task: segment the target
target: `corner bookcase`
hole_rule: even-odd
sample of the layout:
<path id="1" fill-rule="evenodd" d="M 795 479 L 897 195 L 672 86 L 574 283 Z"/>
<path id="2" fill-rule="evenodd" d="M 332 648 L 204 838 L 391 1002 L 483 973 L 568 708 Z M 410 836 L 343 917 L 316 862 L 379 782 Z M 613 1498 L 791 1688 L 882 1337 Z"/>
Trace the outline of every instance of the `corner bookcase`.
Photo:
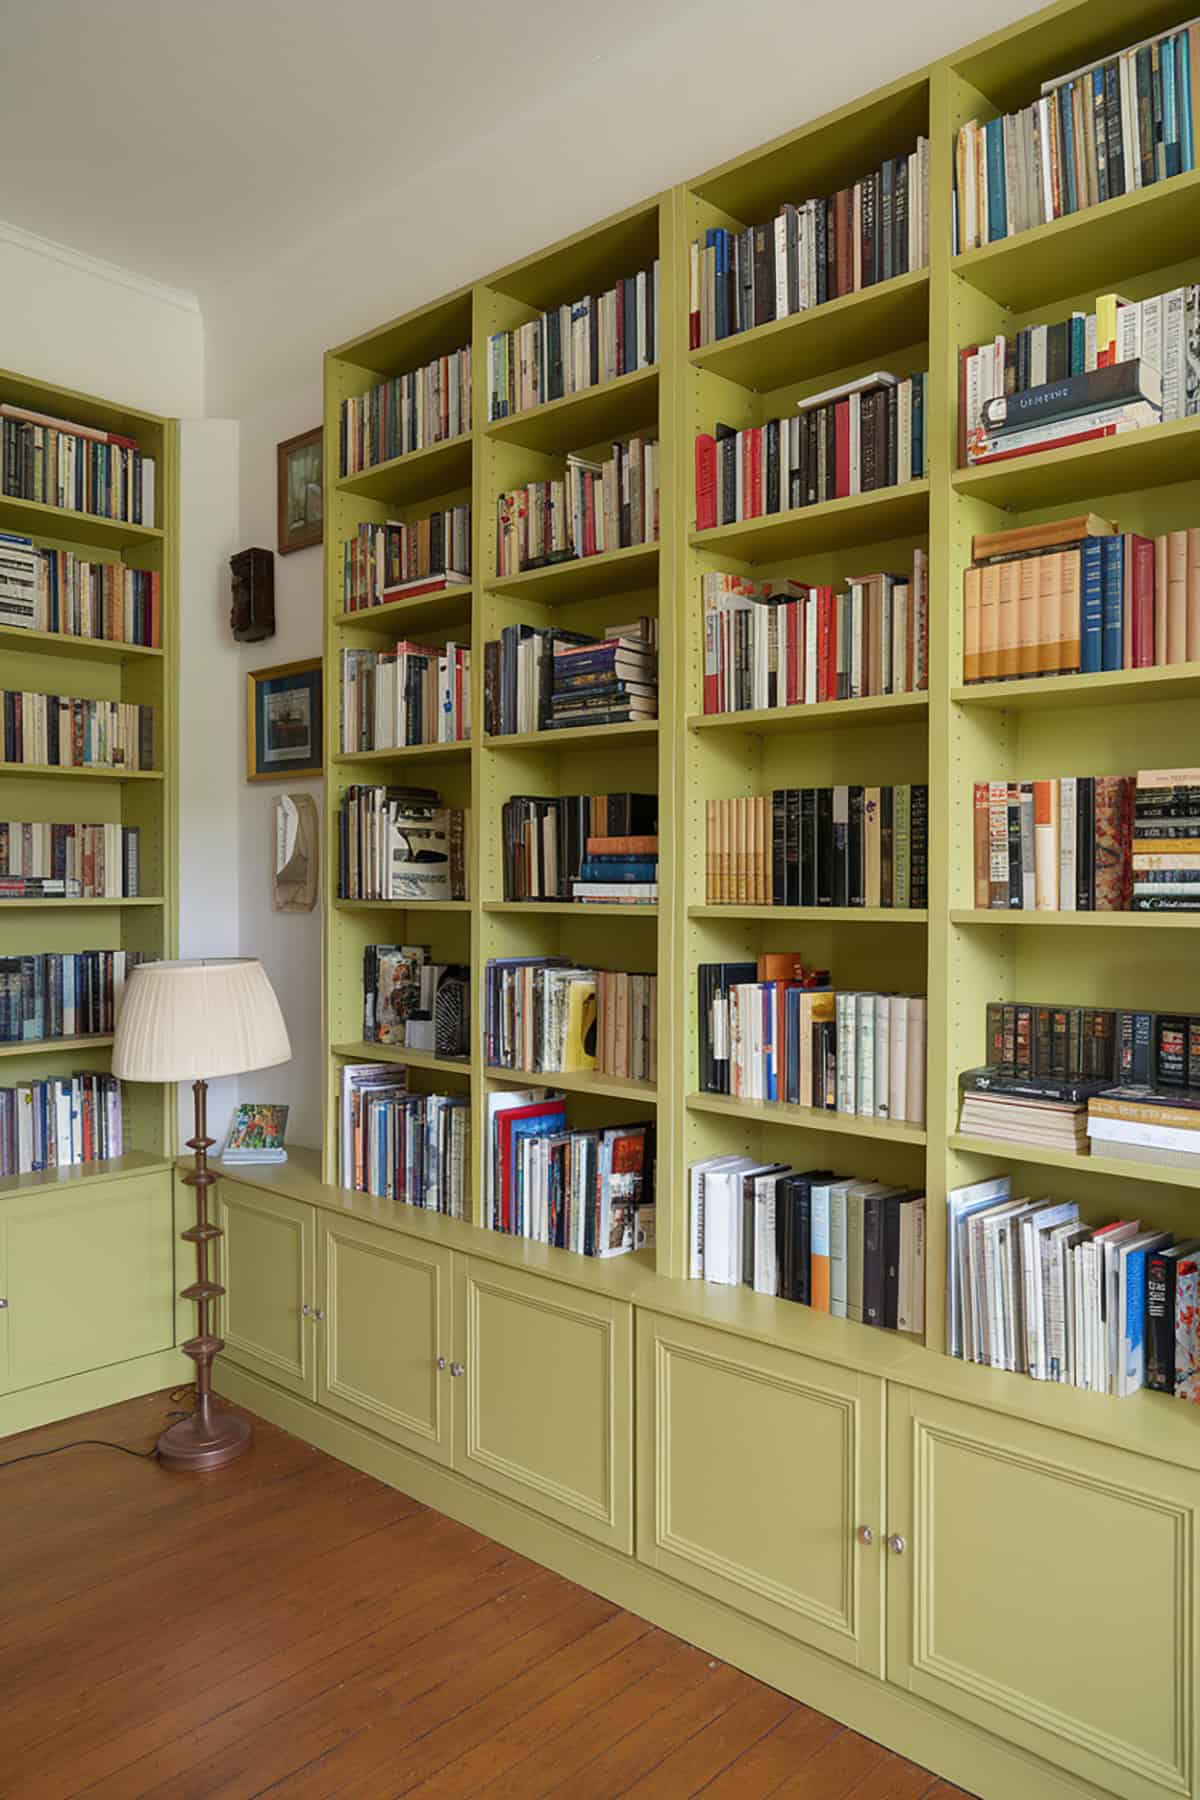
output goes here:
<path id="1" fill-rule="evenodd" d="M 0 628 L 0 687 L 137 703 L 155 708 L 155 767 L 145 771 L 31 766 L 0 761 L 0 813 L 6 820 L 117 823 L 140 828 L 140 892 L 137 898 L 7 900 L 0 904 L 0 955 L 125 949 L 159 959 L 177 954 L 178 445 L 175 421 L 2 371 L 0 398 L 26 408 L 133 438 L 156 463 L 156 520 L 139 525 L 0 495 L 0 530 L 30 537 L 36 545 L 160 574 L 161 648 L 13 627 Z M 166 1355 L 174 1341 L 172 1171 L 176 1146 L 173 1086 L 127 1084 L 123 1091 L 123 1157 L 0 1179 L 0 1288 L 8 1305 L 0 1315 L 0 1422 L 8 1430 L 144 1390 L 178 1373 Z M 84 1069 L 107 1070 L 111 1062 L 111 1035 L 0 1044 L 0 1084 L 7 1086 Z"/>

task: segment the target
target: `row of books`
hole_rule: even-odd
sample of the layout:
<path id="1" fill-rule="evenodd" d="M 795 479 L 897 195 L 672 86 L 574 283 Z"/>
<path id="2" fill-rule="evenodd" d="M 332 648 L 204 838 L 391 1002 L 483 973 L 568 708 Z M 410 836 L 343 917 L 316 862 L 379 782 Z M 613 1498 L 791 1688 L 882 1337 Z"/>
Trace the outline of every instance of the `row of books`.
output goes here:
<path id="1" fill-rule="evenodd" d="M 406 1071 L 393 1065 L 373 1063 L 342 1065 L 340 1089 L 340 1182 L 343 1187 L 458 1218 L 466 1218 L 470 1160 L 470 1102 L 466 1096 L 408 1093 Z"/>
<path id="2" fill-rule="evenodd" d="M 1139 772 L 1134 797 L 1132 835 L 1133 909 L 1137 911 L 1192 911 L 1200 907 L 1200 768 L 1191 767 Z"/>
<path id="3" fill-rule="evenodd" d="M 908 483 L 925 473 L 924 423 L 926 375 L 920 373 L 901 378 L 883 371 L 799 401 L 799 414 L 739 430 L 718 422 L 714 434 L 698 433 L 695 442 L 696 529 L 702 530 Z"/>
<path id="4" fill-rule="evenodd" d="M 702 577 L 705 654 L 703 704 L 706 715 L 924 691 L 928 684 L 928 559 L 924 550 L 916 549 L 910 575 L 877 573 L 848 578 L 843 592 L 790 579 L 754 582 L 740 576 L 711 572 Z"/>
<path id="5" fill-rule="evenodd" d="M 572 454 L 566 457 L 564 478 L 531 482 L 526 486 L 501 493 L 497 499 L 496 573 L 499 577 L 659 540 L 659 449 L 657 441 L 636 437 L 613 443 L 611 457 L 600 463 Z"/>
<path id="6" fill-rule="evenodd" d="M 952 1190 L 947 1197 L 947 1350 L 960 1359 L 1116 1397 L 1126 1397 L 1146 1387 L 1187 1400 L 1200 1401 L 1200 1244 L 1194 1239 L 1175 1242 L 1170 1232 L 1142 1228 L 1138 1219 L 1123 1219 L 1095 1228 L 1080 1218 L 1078 1201 L 1014 1197 L 1006 1175 Z"/>
<path id="7" fill-rule="evenodd" d="M 154 742 L 154 709 L 150 705 L 5 689 L 0 692 L 0 715 L 3 727 L 3 761 L 16 764 L 63 767 L 104 766 L 144 771 L 153 768 Z"/>
<path id="8" fill-rule="evenodd" d="M 658 795 L 627 792 L 614 794 L 547 796 L 512 795 L 503 805 L 501 821 L 505 900 L 513 901 L 562 900 L 650 903 L 657 901 Z M 610 880 L 584 871 L 604 868 L 602 857 L 634 862 L 654 869 L 653 883 L 642 879 Z M 603 840 L 605 849 L 591 848 Z"/>
<path id="9" fill-rule="evenodd" d="M 31 1043 L 113 1033 L 128 972 L 144 958 L 140 951 L 89 950 L 0 956 L 0 1043 Z"/>
<path id="10" fill-rule="evenodd" d="M 652 1123 L 615 1124 L 598 1130 L 573 1130 L 568 1123 L 564 1096 L 543 1090 L 492 1091 L 487 1098 L 488 1145 L 485 1160 L 486 1221 L 491 1229 L 590 1256 L 609 1257 L 654 1245 L 655 1131 Z"/>
<path id="11" fill-rule="evenodd" d="M 926 996 L 833 991 L 827 972 L 805 970 L 800 957 L 781 952 L 761 955 L 756 962 L 700 964 L 697 971 L 699 1020 L 698 1048 L 701 1091 L 923 1125 L 925 1120 Z"/>
<path id="12" fill-rule="evenodd" d="M 991 342 L 964 346 L 959 352 L 959 463 L 985 464 L 1190 416 L 1200 405 L 1200 383 L 1196 380 L 1191 349 L 1200 331 L 1200 287 L 1188 285 L 1133 303 L 1114 293 L 1100 295 L 1091 313 L 1078 312 L 1053 324 L 1028 326 L 1013 335 L 998 334 Z"/>
<path id="13" fill-rule="evenodd" d="M 659 264 L 657 258 L 650 267 L 617 281 L 613 288 L 554 307 L 514 329 L 493 334 L 487 341 L 488 417 L 491 422 L 557 400 L 652 365 L 657 360 L 658 332 Z"/>
<path id="14" fill-rule="evenodd" d="M 925 1197 L 919 1190 L 892 1186 L 876 1180 L 840 1176 L 829 1170 L 796 1171 L 788 1165 L 756 1162 L 753 1157 L 732 1155 L 696 1162 L 689 1169 L 690 1277 L 803 1303 L 832 1316 L 919 1335 L 924 1333 Z"/>
<path id="15" fill-rule="evenodd" d="M 485 732 L 491 737 L 593 724 L 622 723 L 657 717 L 657 618 L 645 617 L 605 628 L 602 638 L 549 626 L 540 627 L 522 623 L 502 627 L 500 637 L 485 646 L 484 696 Z"/>
<path id="16" fill-rule="evenodd" d="M 37 549 L 28 537 L 0 533 L 0 624 L 70 636 L 158 647 L 161 642 L 161 608 L 160 577 L 157 571 L 130 568 L 119 562 L 92 562 L 64 550 Z"/>
<path id="17" fill-rule="evenodd" d="M 347 649 L 342 652 L 341 749 L 345 753 L 463 741 L 471 736 L 470 695 L 470 649 L 452 641 L 442 646 L 426 646 L 402 638 L 386 650 Z"/>
<path id="18" fill-rule="evenodd" d="M 1134 892 L 1132 845 L 1134 779 L 1126 776 L 1097 776 L 1011 782 L 974 783 L 973 830 L 974 905 L 981 909 L 1101 912 L 1130 911 Z"/>
<path id="19" fill-rule="evenodd" d="M 489 959 L 485 971 L 485 1053 L 488 1066 L 520 1072 L 592 1072 L 626 1079 L 652 1081 L 656 1079 L 657 983 L 655 975 L 604 970 L 573 964 L 566 957 Z"/>
<path id="20" fill-rule="evenodd" d="M 395 1045 L 444 1057 L 468 1058 L 470 1051 L 470 967 L 435 961 L 428 946 L 370 944 L 363 951 L 363 1042 Z"/>
<path id="21" fill-rule="evenodd" d="M 1153 538 L 1117 532 L 1111 523 L 1091 514 L 974 538 L 973 562 L 963 573 L 963 679 L 965 683 L 1162 666 L 1200 659 L 1200 529 L 1177 529 Z"/>
<path id="22" fill-rule="evenodd" d="M 842 784 L 834 787 L 775 790 L 770 794 L 706 802 L 705 900 L 707 904 L 921 908 L 928 904 L 928 785 L 918 784 L 872 787 Z"/>
<path id="23" fill-rule="evenodd" d="M 442 806 L 436 790 L 416 787 L 352 784 L 344 791 L 338 806 L 338 898 L 350 900 L 407 900 L 422 904 L 467 898 L 469 810 Z"/>
<path id="24" fill-rule="evenodd" d="M 0 899 L 58 898 L 109 899 L 138 897 L 140 875 L 140 827 L 118 824 L 61 823 L 0 820 Z"/>
<path id="25" fill-rule="evenodd" d="M 109 1073 L 81 1072 L 0 1088 L 0 1177 L 28 1174 L 48 1169 L 76 1166 L 123 1155 L 123 1137 L 120 1082 Z"/>
<path id="26" fill-rule="evenodd" d="M 467 347 L 436 358 L 419 368 L 387 379 L 360 395 L 342 401 L 339 428 L 339 473 L 346 478 L 375 465 L 461 435 L 471 430 L 471 347 Z"/>
<path id="27" fill-rule="evenodd" d="M 4 495 L 115 520 L 153 526 L 156 519 L 154 458 L 143 455 L 134 439 L 47 415 L 8 403 L 0 403 L 0 489 Z"/>
<path id="28" fill-rule="evenodd" d="M 689 343 L 694 349 L 927 266 L 929 258 L 929 140 L 918 136 L 916 148 L 906 156 L 884 159 L 878 168 L 831 196 L 781 206 L 773 220 L 737 231 L 713 227 L 689 247 Z"/>
<path id="29" fill-rule="evenodd" d="M 1040 98 L 1021 110 L 981 123 L 973 118 L 959 129 L 956 144 L 954 197 L 955 249 L 964 251 L 1017 234 L 1193 169 L 1195 153 L 1191 71 L 1200 52 L 1199 26 L 1195 23 L 1148 39 L 1100 61 L 1042 83 Z"/>
<path id="30" fill-rule="evenodd" d="M 471 571 L 471 505 L 462 503 L 411 522 L 359 523 L 354 535 L 343 542 L 343 611 L 359 611 L 444 587 L 468 584 Z"/>

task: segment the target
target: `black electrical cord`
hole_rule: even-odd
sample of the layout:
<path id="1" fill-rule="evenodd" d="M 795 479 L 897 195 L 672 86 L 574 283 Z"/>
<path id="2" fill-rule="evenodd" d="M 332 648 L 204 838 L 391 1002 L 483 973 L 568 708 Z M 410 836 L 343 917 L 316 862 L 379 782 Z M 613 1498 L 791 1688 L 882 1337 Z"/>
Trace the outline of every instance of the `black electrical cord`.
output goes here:
<path id="1" fill-rule="evenodd" d="M 22 1454 L 0 1463 L 0 1470 L 28 1461 L 56 1455 L 65 1451 L 83 1447 L 99 1447 L 117 1451 L 140 1460 L 157 1460 L 159 1452 L 156 1446 L 147 1451 L 141 1451 L 109 1440 L 84 1439 L 76 1440 L 46 1449 Z M 175 1400 L 187 1395 L 194 1399 L 195 1390 L 192 1385 L 171 1391 L 169 1398 Z M 180 1409 L 168 1410 L 167 1419 L 187 1417 L 191 1414 Z"/>

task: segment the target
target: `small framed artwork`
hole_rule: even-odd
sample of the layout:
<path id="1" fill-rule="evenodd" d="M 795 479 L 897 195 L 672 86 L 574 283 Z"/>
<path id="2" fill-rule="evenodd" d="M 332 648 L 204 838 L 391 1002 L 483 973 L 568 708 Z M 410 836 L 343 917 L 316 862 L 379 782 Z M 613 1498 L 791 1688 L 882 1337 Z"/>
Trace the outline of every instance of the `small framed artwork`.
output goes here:
<path id="1" fill-rule="evenodd" d="M 277 547 L 280 555 L 322 544 L 323 524 L 322 462 L 322 427 L 314 429 L 279 443 L 277 447 Z"/>
<path id="2" fill-rule="evenodd" d="M 247 676 L 247 780 L 264 781 L 319 776 L 322 772 L 322 669 L 319 657 L 249 672 Z"/>

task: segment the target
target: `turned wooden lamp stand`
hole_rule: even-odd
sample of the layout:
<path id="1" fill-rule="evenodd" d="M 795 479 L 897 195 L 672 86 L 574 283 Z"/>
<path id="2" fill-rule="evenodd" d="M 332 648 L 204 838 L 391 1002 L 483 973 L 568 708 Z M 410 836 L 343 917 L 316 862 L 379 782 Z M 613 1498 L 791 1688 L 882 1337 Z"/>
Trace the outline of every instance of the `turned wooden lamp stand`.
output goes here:
<path id="1" fill-rule="evenodd" d="M 166 1468 L 197 1472 L 214 1471 L 233 1461 L 251 1445 L 254 1430 L 248 1421 L 213 1406 L 212 1362 L 225 1345 L 212 1328 L 210 1309 L 226 1291 L 210 1274 L 209 1249 L 224 1233 L 209 1217 L 209 1194 L 219 1178 L 208 1166 L 207 1103 L 207 1078 L 244 1073 L 290 1060 L 290 1046 L 278 1001 L 259 962 L 240 960 L 147 963 L 134 966 L 117 1023 L 112 1070 L 122 1080 L 164 1082 L 192 1080 L 194 1102 L 193 1167 L 182 1179 L 195 1193 L 195 1223 L 180 1234 L 196 1251 L 196 1280 L 180 1292 L 197 1306 L 197 1333 L 180 1347 L 196 1366 L 195 1411 L 166 1430 L 158 1441 L 159 1462 Z"/>

